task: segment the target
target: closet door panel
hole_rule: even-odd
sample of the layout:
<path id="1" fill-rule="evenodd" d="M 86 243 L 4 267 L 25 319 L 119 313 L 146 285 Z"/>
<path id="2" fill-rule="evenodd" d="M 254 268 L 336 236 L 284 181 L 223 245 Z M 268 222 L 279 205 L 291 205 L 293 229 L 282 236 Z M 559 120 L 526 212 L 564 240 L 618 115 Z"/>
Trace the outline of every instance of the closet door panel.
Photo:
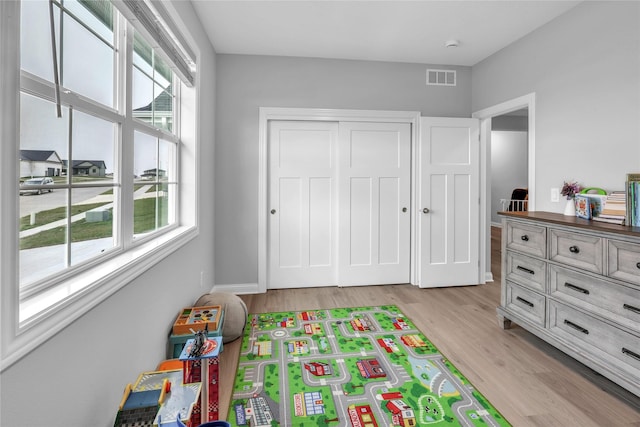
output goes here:
<path id="1" fill-rule="evenodd" d="M 349 234 L 348 238 L 349 242 L 349 251 L 348 264 L 355 266 L 371 266 L 372 240 L 372 207 L 373 189 L 371 177 L 352 177 L 350 180 L 349 193 L 350 195 L 348 208 L 349 216 L 348 226 Z M 343 208 L 347 208 L 346 204 Z"/>
<path id="2" fill-rule="evenodd" d="M 400 230 L 402 209 L 397 209 L 400 205 L 401 191 L 400 185 L 401 181 L 398 177 L 383 177 L 379 179 L 379 240 L 379 260 L 380 264 L 396 264 L 400 262 L 400 258 L 401 251 L 399 246 L 401 229 Z"/>
<path id="3" fill-rule="evenodd" d="M 329 178 L 310 178 L 309 183 L 309 204 L 310 208 L 309 217 L 309 264 L 313 267 L 328 266 L 332 265 L 332 259 L 333 231 L 332 212 L 333 208 L 332 197 L 333 194 L 331 186 L 333 181 Z"/>
<path id="4" fill-rule="evenodd" d="M 336 208 L 336 178 L 335 147 L 337 143 L 338 125 L 334 122 L 276 121 L 269 123 L 269 186 L 268 275 L 270 288 L 282 288 L 336 285 Z"/>
<path id="5" fill-rule="evenodd" d="M 343 286 L 408 283 L 410 279 L 410 168 L 411 158 L 410 125 L 403 123 L 340 122 L 339 153 L 339 198 L 340 202 L 339 231 L 339 284 Z"/>
<path id="6" fill-rule="evenodd" d="M 304 212 L 301 208 L 302 204 L 302 199 L 301 178 L 280 178 L 278 183 L 279 195 L 279 210 L 280 214 L 276 217 L 278 238 L 279 242 L 278 247 L 278 268 L 284 268 L 299 267 L 304 263 L 303 259 L 304 255 L 301 246 L 305 238 L 304 234 L 305 224 Z"/>

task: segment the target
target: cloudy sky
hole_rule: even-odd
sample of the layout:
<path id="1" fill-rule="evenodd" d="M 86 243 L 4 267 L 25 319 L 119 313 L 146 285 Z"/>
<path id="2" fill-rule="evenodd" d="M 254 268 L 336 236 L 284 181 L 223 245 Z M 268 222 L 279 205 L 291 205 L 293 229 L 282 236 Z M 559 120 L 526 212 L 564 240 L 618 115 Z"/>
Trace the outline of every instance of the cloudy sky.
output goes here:
<path id="1" fill-rule="evenodd" d="M 64 57 L 59 71 L 63 85 L 74 92 L 87 96 L 109 106 L 114 107 L 113 68 L 113 48 L 95 36 L 72 19 L 65 17 L 63 25 L 63 49 L 58 45 L 58 55 L 62 51 Z M 62 160 L 68 160 L 69 128 L 70 108 L 64 105 L 62 118 L 57 117 L 55 104 L 21 93 L 21 149 L 55 150 Z M 53 69 L 48 1 L 22 2 L 22 7 L 26 9 L 21 16 L 29 16 L 28 22 L 24 21 L 21 42 L 21 65 L 23 69 L 48 81 L 53 82 Z M 73 160 L 101 160 L 105 162 L 108 174 L 114 172 L 116 153 L 116 142 L 117 128 L 112 124 L 96 117 L 74 110 L 72 130 Z M 139 175 L 145 170 L 156 167 L 156 149 L 152 139 L 138 135 L 137 141 L 144 141 L 136 144 L 134 174 Z M 66 0 L 64 4 L 101 36 L 113 43 L 111 31 L 75 1 Z M 153 84 L 141 73 L 137 73 L 134 82 L 134 109 L 149 104 L 153 98 Z M 58 12 L 56 7 L 56 35 L 60 35 Z M 135 62 L 140 63 L 140 57 Z"/>

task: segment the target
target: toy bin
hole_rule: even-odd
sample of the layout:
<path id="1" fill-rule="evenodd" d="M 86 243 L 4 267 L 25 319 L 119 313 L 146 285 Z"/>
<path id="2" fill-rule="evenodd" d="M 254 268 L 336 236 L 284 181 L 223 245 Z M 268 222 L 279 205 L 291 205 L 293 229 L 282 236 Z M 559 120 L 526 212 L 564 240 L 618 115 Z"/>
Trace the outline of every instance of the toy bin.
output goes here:
<path id="1" fill-rule="evenodd" d="M 168 341 L 168 351 L 167 358 L 171 359 L 179 357 L 187 341 L 188 340 L 194 338 L 193 332 L 188 334 L 170 334 Z M 220 320 L 217 324 L 217 329 L 208 330 L 208 337 L 222 337 L 222 326 L 224 322 L 224 312 L 220 312 Z M 201 328 L 194 328 L 193 327 L 194 331 L 201 330 Z"/>

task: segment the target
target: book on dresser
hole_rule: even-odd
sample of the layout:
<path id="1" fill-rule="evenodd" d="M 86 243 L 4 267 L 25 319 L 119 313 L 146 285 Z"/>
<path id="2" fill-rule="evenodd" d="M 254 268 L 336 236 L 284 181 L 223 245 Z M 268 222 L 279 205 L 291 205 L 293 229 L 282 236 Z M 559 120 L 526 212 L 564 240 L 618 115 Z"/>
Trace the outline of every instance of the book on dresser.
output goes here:
<path id="1" fill-rule="evenodd" d="M 605 199 L 602 209 L 598 214 L 593 216 L 591 219 L 595 221 L 619 224 L 625 224 L 627 213 L 627 195 L 625 191 L 613 191 Z"/>
<path id="2" fill-rule="evenodd" d="M 626 190 L 626 209 L 627 225 L 634 226 L 640 226 L 640 173 L 627 173 Z"/>

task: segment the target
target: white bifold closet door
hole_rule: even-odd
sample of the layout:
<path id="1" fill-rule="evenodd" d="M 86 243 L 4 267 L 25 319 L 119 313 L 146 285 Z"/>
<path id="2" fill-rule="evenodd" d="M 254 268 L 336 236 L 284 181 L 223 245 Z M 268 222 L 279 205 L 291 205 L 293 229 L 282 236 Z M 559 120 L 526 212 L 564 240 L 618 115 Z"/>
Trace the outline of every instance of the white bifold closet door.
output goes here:
<path id="1" fill-rule="evenodd" d="M 270 121 L 269 126 L 269 203 L 270 215 L 268 241 L 268 288 L 277 288 L 317 286 L 345 286 L 379 284 L 408 283 L 410 279 L 410 124 L 396 123 L 297 121 Z"/>

